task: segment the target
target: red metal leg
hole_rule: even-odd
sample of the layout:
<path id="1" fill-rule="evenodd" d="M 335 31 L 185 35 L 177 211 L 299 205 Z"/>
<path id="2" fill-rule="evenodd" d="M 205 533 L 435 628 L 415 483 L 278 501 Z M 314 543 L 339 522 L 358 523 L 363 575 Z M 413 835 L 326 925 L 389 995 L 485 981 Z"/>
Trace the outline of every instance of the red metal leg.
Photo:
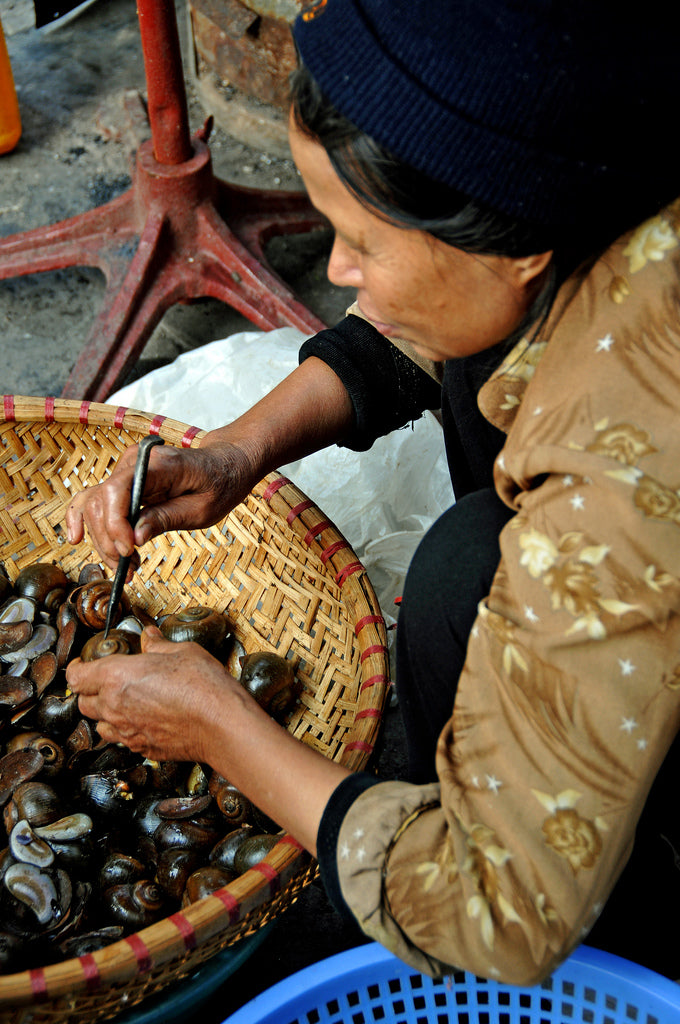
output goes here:
<path id="1" fill-rule="evenodd" d="M 166 310 L 175 303 L 209 295 L 232 306 L 263 330 L 289 325 L 313 334 L 325 325 L 296 299 L 289 287 L 267 266 L 263 246 L 274 235 L 313 230 L 324 223 L 303 194 L 239 188 L 214 177 L 206 139 L 189 137 L 181 60 L 173 0 L 137 0 L 147 80 L 151 139 L 139 147 L 133 184 L 124 195 L 99 208 L 57 224 L 0 240 L 0 279 L 75 265 L 98 266 L 108 282 L 102 308 L 62 392 L 63 397 L 102 401 L 121 384 Z"/>

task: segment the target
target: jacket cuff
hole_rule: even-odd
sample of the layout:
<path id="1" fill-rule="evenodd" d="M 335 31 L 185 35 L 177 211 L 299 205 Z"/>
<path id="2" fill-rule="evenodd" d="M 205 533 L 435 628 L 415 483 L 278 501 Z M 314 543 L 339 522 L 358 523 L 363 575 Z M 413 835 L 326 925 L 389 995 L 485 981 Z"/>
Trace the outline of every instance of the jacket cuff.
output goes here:
<path id="1" fill-rule="evenodd" d="M 337 849 L 339 832 L 346 813 L 355 800 L 366 790 L 380 781 L 369 773 L 354 773 L 347 777 L 333 792 L 324 810 L 317 835 L 317 858 L 323 883 L 328 897 L 335 908 L 343 917 L 355 919 L 343 897 L 340 885 L 338 869 L 338 853 Z"/>

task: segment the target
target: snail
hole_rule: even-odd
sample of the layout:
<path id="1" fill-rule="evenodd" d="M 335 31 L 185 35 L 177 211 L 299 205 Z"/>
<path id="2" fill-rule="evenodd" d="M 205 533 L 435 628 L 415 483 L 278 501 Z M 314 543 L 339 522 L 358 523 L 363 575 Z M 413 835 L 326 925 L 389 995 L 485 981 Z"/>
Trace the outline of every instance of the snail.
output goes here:
<path id="1" fill-rule="evenodd" d="M 64 601 L 69 584 L 68 578 L 63 570 L 55 564 L 43 563 L 35 563 L 22 569 L 14 582 L 14 592 L 20 596 L 32 599 L 49 611 L 55 611 Z"/>
<path id="2" fill-rule="evenodd" d="M 273 653 L 267 652 L 257 652 L 246 656 L 243 663 L 239 682 L 272 717 L 279 719 L 292 707 L 301 689 L 291 662 Z"/>
<path id="3" fill-rule="evenodd" d="M 133 632 L 117 629 L 111 629 L 106 637 L 103 630 L 90 637 L 83 646 L 81 653 L 81 659 L 87 663 L 113 654 L 127 654 L 138 653 L 140 648 L 139 636 Z"/>
<path id="4" fill-rule="evenodd" d="M 111 594 L 112 584 L 110 580 L 97 578 L 81 586 L 71 595 L 70 600 L 74 602 L 77 615 L 81 623 L 93 629 L 100 630 L 104 629 Z M 113 616 L 114 625 L 129 611 L 129 601 L 124 593 Z"/>
<path id="5" fill-rule="evenodd" d="M 193 903 L 200 899 L 210 895 L 226 885 L 235 878 L 235 874 L 215 865 L 199 868 L 190 875 L 186 883 L 183 899 L 183 906 Z"/>
<path id="6" fill-rule="evenodd" d="M 212 609 L 199 605 L 193 605 L 164 617 L 160 624 L 160 629 L 166 639 L 176 642 L 190 641 L 195 642 L 211 651 L 216 651 L 227 636 L 228 630 L 228 624 L 224 615 Z"/>
<path id="7" fill-rule="evenodd" d="M 111 921 L 123 925 L 128 931 L 136 931 L 149 925 L 163 916 L 166 904 L 166 898 L 159 886 L 148 878 L 136 882 L 112 886 L 104 892 L 102 899 L 106 914 Z"/>

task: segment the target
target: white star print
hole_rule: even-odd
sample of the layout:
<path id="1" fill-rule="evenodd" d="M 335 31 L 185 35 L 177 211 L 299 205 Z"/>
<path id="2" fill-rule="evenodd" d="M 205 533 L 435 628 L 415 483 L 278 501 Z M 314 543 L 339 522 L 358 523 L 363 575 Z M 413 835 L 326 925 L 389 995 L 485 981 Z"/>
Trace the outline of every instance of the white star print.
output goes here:
<path id="1" fill-rule="evenodd" d="M 622 676 L 629 676 L 636 670 L 636 666 L 628 659 L 622 659 L 618 658 Z"/>
<path id="2" fill-rule="evenodd" d="M 624 717 L 621 724 L 620 729 L 630 734 L 632 731 L 638 727 L 638 723 L 632 718 L 628 718 Z"/>
<path id="3" fill-rule="evenodd" d="M 646 749 L 648 744 L 647 745 L 647 740 L 643 738 L 642 738 L 638 740 L 636 744 L 638 749 L 642 751 Z"/>
<path id="4" fill-rule="evenodd" d="M 585 500 L 581 494 L 577 493 L 570 500 L 570 504 L 574 510 L 582 510 L 585 506 Z"/>
<path id="5" fill-rule="evenodd" d="M 366 856 L 366 852 L 365 848 L 361 847 L 356 851 L 356 857 L 360 864 L 364 860 Z"/>
<path id="6" fill-rule="evenodd" d="M 362 839 L 365 833 L 363 829 L 362 828 L 358 828 L 354 831 L 353 836 L 356 839 Z"/>
<path id="7" fill-rule="evenodd" d="M 524 614 L 527 620 L 533 623 L 539 622 L 540 620 L 539 616 L 535 612 L 531 606 L 525 605 L 524 610 Z"/>
<path id="8" fill-rule="evenodd" d="M 350 853 L 350 849 L 347 843 L 343 843 L 339 850 L 340 857 L 343 859 L 347 859 Z"/>
<path id="9" fill-rule="evenodd" d="M 567 487 L 572 486 L 574 482 L 573 476 L 570 473 L 564 476 L 562 481 L 564 486 Z"/>
<path id="10" fill-rule="evenodd" d="M 614 339 L 610 332 L 602 338 L 597 341 L 596 350 L 598 352 L 604 351 L 609 352 L 611 348 L 614 343 Z"/>
<path id="11" fill-rule="evenodd" d="M 502 785 L 502 782 L 493 776 L 487 774 L 486 777 L 487 788 L 493 792 L 497 794 L 499 789 Z"/>
<path id="12" fill-rule="evenodd" d="M 538 416 L 542 414 L 543 410 L 542 406 L 538 406 L 534 408 L 533 413 L 534 416 Z"/>

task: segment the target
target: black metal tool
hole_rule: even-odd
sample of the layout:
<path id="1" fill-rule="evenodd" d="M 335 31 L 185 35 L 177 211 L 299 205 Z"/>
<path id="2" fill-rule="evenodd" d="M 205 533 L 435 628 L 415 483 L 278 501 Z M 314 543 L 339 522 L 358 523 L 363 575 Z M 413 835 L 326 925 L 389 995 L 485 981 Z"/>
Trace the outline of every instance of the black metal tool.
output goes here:
<path id="1" fill-rule="evenodd" d="M 154 445 L 162 445 L 165 441 L 157 435 L 147 435 L 139 442 L 131 492 L 130 507 L 128 518 L 133 530 L 139 516 L 151 449 Z M 108 606 L 104 632 L 104 639 L 108 636 L 114 614 L 121 597 L 130 562 L 131 556 L 120 556 L 116 572 L 114 577 Z"/>

